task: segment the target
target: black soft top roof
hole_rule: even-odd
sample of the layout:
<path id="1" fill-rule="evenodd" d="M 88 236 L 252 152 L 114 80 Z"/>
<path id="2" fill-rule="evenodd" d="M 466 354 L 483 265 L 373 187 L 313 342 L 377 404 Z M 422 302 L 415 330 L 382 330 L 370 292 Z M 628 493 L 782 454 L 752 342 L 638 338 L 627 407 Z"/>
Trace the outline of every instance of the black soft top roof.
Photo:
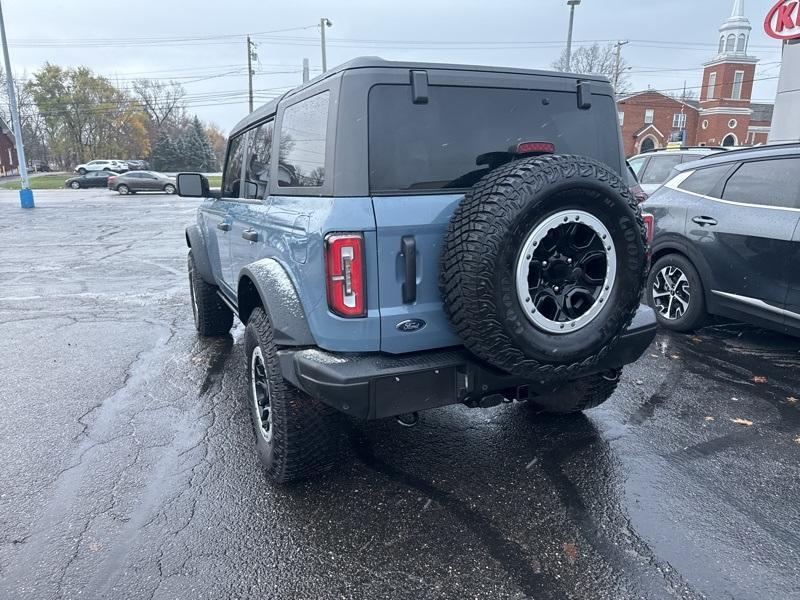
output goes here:
<path id="1" fill-rule="evenodd" d="M 402 61 L 390 61 L 377 57 L 369 56 L 355 58 L 331 69 L 306 83 L 291 90 L 263 105 L 241 120 L 231 131 L 232 136 L 249 127 L 253 124 L 275 113 L 280 102 L 285 99 L 303 90 L 310 88 L 322 81 L 348 70 L 371 68 L 391 68 L 413 70 L 447 70 L 530 75 L 546 77 L 589 80 L 608 83 L 609 79 L 600 75 L 581 75 L 573 73 L 505 67 L 443 63 L 410 62 Z"/>

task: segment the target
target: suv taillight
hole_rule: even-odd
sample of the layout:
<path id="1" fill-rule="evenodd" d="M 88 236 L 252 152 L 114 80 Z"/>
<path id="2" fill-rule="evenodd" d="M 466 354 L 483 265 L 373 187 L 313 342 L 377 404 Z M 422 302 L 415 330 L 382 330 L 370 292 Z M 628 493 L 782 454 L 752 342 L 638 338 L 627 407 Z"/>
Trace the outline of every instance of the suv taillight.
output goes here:
<path id="1" fill-rule="evenodd" d="M 642 213 L 644 224 L 646 229 L 646 233 L 647 243 L 650 244 L 652 243 L 654 235 L 654 215 L 647 213 Z"/>
<path id="2" fill-rule="evenodd" d="M 349 318 L 366 316 L 365 277 L 363 242 L 363 235 L 355 233 L 328 234 L 325 239 L 326 271 L 327 279 L 326 283 L 328 304 L 331 311 L 340 316 Z"/>

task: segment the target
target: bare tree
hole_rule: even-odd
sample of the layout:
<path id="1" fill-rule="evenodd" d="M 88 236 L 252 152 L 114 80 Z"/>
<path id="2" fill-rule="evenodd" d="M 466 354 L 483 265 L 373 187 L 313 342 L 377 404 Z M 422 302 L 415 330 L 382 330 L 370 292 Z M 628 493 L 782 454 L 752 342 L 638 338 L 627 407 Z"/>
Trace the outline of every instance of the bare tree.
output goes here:
<path id="1" fill-rule="evenodd" d="M 185 90 L 179 82 L 173 81 L 165 83 L 147 79 L 140 79 L 133 82 L 132 89 L 135 95 L 152 121 L 156 129 L 160 129 L 165 123 L 179 119 L 183 116 L 184 110 L 183 100 L 185 96 Z"/>
<path id="2" fill-rule="evenodd" d="M 26 72 L 14 78 L 14 83 L 23 140 L 26 150 L 27 159 L 47 161 L 48 153 L 45 126 L 44 121 L 33 98 L 28 83 L 29 78 Z M 7 91 L 7 85 L 5 73 L 0 70 L 0 117 L 9 129 L 13 131 L 13 121 L 11 117 L 10 101 Z"/>
<path id="3" fill-rule="evenodd" d="M 677 100 L 685 102 L 690 101 L 697 100 L 698 96 L 697 90 L 688 88 L 680 91 L 675 90 L 664 92 L 667 95 Z"/>
<path id="4" fill-rule="evenodd" d="M 572 53 L 569 71 L 584 74 L 598 74 L 608 77 L 613 83 L 617 67 L 615 44 L 602 45 L 595 43 L 588 46 L 581 46 Z M 617 78 L 617 86 L 615 92 L 620 96 L 630 91 L 630 82 L 627 62 L 621 56 L 619 66 L 619 74 Z M 566 48 L 557 60 L 552 63 L 552 68 L 558 71 L 567 71 Z"/>

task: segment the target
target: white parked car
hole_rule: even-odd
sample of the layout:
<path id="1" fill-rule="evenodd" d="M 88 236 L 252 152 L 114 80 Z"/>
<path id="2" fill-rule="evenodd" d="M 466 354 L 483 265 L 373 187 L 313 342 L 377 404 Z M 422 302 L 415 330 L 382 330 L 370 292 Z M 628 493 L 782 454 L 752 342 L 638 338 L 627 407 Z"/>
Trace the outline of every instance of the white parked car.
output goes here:
<path id="1" fill-rule="evenodd" d="M 75 169 L 76 172 L 82 175 L 90 171 L 111 171 L 119 173 L 129 170 L 127 164 L 121 161 L 113 160 L 94 160 L 87 163 L 78 165 Z"/>

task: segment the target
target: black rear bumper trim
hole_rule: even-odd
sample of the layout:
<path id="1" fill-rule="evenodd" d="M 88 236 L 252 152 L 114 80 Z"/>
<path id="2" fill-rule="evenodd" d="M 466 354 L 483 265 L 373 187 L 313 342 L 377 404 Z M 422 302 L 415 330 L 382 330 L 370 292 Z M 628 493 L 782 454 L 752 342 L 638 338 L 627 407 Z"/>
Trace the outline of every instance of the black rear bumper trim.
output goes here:
<path id="1" fill-rule="evenodd" d="M 400 355 L 381 353 L 336 353 L 315 348 L 279 350 L 283 376 L 297 387 L 344 413 L 363 419 L 381 418 L 458 403 L 480 404 L 481 398 L 524 387 L 535 393 L 537 382 L 506 374 L 478 360 L 463 348 L 454 348 Z M 620 368 L 637 360 L 653 340 L 657 327 L 654 313 L 650 308 L 642 306 L 611 352 L 590 371 L 582 375 Z"/>

